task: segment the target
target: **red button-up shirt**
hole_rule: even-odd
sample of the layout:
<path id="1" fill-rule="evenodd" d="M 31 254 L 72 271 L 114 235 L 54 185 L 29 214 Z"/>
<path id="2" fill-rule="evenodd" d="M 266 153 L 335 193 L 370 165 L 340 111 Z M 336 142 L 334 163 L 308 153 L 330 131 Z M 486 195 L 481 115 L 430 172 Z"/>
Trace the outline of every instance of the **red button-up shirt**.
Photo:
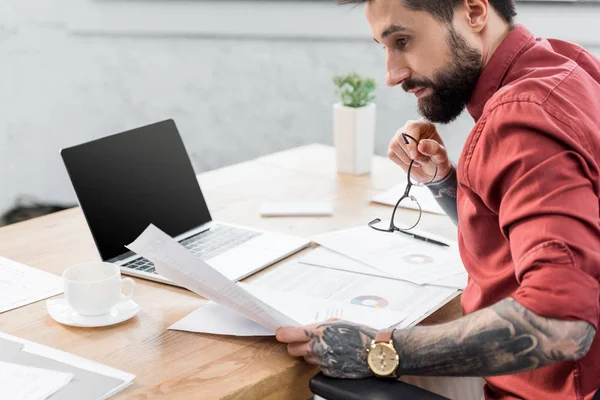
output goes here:
<path id="1" fill-rule="evenodd" d="M 540 316 L 566 320 L 585 320 L 598 329 L 600 309 L 600 61 L 579 46 L 561 41 L 535 38 L 524 26 L 517 26 L 500 45 L 483 71 L 467 109 L 477 123 L 466 141 L 457 169 L 458 187 L 459 244 L 462 258 L 469 275 L 468 285 L 462 296 L 462 307 L 467 314 L 510 297 Z M 578 361 L 557 363 L 528 372 L 505 376 L 486 378 L 486 397 L 497 399 L 589 399 L 600 386 L 600 332 L 586 356 Z"/>

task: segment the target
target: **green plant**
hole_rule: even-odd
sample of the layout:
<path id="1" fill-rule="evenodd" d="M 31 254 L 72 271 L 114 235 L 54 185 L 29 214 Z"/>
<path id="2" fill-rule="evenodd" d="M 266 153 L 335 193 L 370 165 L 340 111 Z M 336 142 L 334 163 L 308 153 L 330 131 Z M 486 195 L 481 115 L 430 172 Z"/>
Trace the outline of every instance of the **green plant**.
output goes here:
<path id="1" fill-rule="evenodd" d="M 364 78 L 357 73 L 350 73 L 346 74 L 341 74 L 334 77 L 333 80 L 338 89 L 336 92 L 341 98 L 343 105 L 355 108 L 364 107 L 373 101 L 375 97 L 374 92 L 376 87 L 375 80 L 371 78 Z"/>

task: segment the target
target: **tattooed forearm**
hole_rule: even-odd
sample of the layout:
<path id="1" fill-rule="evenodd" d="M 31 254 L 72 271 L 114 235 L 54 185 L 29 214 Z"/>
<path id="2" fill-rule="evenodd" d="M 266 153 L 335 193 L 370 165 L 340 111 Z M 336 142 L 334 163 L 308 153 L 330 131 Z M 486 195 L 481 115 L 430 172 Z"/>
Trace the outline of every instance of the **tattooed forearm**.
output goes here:
<path id="1" fill-rule="evenodd" d="M 317 334 L 307 331 L 305 333 L 311 340 L 310 345 L 313 356 L 319 359 L 323 372 L 330 376 L 336 377 L 353 378 L 360 378 L 371 375 L 370 371 L 367 364 L 367 356 L 366 349 L 375 337 L 376 330 L 368 327 L 342 322 L 333 322 L 322 324 L 317 328 L 322 331 Z"/>
<path id="2" fill-rule="evenodd" d="M 440 206 L 456 225 L 458 224 L 457 201 L 457 178 L 456 169 L 453 167 L 451 172 L 443 179 L 441 181 L 426 185 L 433 194 Z"/>
<path id="3" fill-rule="evenodd" d="M 555 362 L 579 359 L 587 353 L 595 335 L 595 329 L 585 321 L 565 321 L 541 317 L 528 310 L 513 299 L 506 299 L 493 306 L 444 325 L 397 330 L 394 334 L 394 344 L 399 354 L 401 362 L 398 374 L 413 375 L 470 376 L 489 376 L 516 373 L 541 367 Z"/>

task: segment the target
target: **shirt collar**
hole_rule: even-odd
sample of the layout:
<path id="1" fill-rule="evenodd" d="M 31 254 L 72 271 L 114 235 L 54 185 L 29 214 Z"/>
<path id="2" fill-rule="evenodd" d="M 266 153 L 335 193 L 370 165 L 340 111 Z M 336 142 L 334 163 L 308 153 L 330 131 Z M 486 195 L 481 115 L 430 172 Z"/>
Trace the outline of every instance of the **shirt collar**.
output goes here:
<path id="1" fill-rule="evenodd" d="M 485 67 L 477 83 L 472 96 L 467 105 L 467 110 L 476 122 L 481 117 L 485 104 L 501 86 L 502 82 L 508 71 L 521 53 L 524 47 L 533 41 L 533 35 L 527 28 L 522 25 L 517 25 L 507 36 L 501 43 L 494 53 Z"/>

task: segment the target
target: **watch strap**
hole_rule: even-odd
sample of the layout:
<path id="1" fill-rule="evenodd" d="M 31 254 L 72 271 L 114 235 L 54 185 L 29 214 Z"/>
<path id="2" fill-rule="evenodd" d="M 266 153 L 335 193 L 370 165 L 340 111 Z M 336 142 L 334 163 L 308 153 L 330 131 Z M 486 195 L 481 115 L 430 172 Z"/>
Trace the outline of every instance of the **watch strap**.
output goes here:
<path id="1" fill-rule="evenodd" d="M 377 332 L 377 333 L 374 340 L 374 343 L 388 343 L 392 340 L 393 334 L 393 332 L 397 329 L 395 328 L 390 328 Z"/>

